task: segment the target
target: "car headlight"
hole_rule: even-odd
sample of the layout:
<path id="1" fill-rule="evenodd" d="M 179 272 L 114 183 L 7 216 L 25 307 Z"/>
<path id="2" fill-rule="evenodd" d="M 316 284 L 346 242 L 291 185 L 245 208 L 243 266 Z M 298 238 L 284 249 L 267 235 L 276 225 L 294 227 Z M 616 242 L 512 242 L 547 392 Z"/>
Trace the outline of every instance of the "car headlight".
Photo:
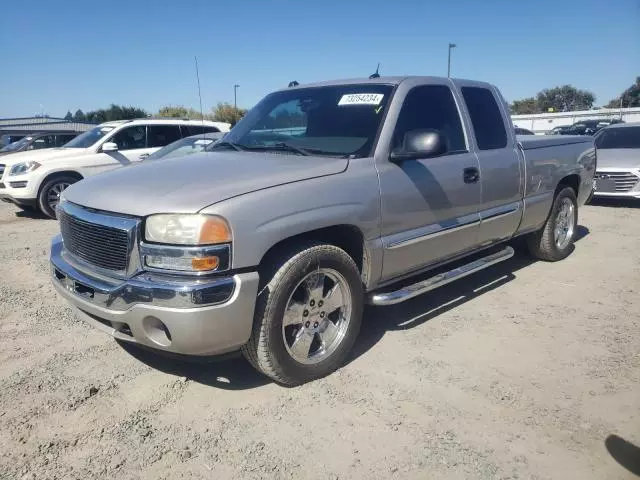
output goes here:
<path id="1" fill-rule="evenodd" d="M 222 218 L 217 216 L 200 214 L 161 214 L 149 216 L 145 221 L 145 240 L 150 242 L 177 245 L 210 245 L 227 243 L 231 242 L 231 231 L 227 222 Z"/>
<path id="2" fill-rule="evenodd" d="M 223 218 L 217 216 L 198 214 L 162 214 L 149 216 L 145 223 L 145 242 L 141 247 L 141 253 L 146 267 L 153 270 L 165 270 L 189 273 L 207 273 L 227 270 L 230 265 L 230 254 L 232 237 L 229 225 Z"/>
<path id="3" fill-rule="evenodd" d="M 41 166 L 41 164 L 37 162 L 33 161 L 25 161 L 27 162 L 22 162 L 14 165 L 10 168 L 9 172 L 9 176 L 14 176 L 23 174 L 28 173 L 35 170 Z"/>

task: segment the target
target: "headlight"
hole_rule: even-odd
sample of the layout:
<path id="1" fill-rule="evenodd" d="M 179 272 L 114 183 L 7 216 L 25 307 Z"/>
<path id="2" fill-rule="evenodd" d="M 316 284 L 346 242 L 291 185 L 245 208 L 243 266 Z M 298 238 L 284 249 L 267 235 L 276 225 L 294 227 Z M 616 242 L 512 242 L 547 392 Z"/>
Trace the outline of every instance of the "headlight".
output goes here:
<path id="1" fill-rule="evenodd" d="M 231 231 L 227 222 L 222 217 L 199 214 L 162 214 L 149 216 L 145 223 L 145 240 L 149 242 L 174 245 L 209 245 L 227 243 L 231 242 Z"/>
<path id="2" fill-rule="evenodd" d="M 41 166 L 41 164 L 37 162 L 33 161 L 26 161 L 28 162 L 23 162 L 16 164 L 12 166 L 9 172 L 9 176 L 14 176 L 23 174 L 28 173 L 35 170 Z"/>
<path id="3" fill-rule="evenodd" d="M 145 242 L 141 246 L 141 253 L 145 266 L 150 270 L 176 271 L 185 273 L 200 274 L 224 271 L 230 269 L 231 233 L 229 225 L 223 218 L 216 216 L 196 214 L 192 215 L 174 214 L 161 214 L 148 217 L 145 223 Z"/>

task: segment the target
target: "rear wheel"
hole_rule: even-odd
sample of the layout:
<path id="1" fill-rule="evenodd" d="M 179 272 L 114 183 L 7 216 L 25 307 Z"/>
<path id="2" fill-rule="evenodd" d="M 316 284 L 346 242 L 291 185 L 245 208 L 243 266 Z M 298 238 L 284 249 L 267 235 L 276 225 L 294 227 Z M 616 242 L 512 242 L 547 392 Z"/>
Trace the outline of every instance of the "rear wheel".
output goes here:
<path id="1" fill-rule="evenodd" d="M 280 383 L 287 385 L 296 385 L 325 376 L 340 367 L 347 357 L 359 332 L 363 307 L 363 289 L 359 271 L 350 256 L 340 248 L 324 244 L 315 244 L 277 256 L 264 273 L 265 282 L 261 288 L 256 307 L 253 330 L 250 340 L 243 348 L 243 354 L 255 368 Z"/>
<path id="2" fill-rule="evenodd" d="M 79 178 L 67 175 L 60 175 L 47 180 L 41 188 L 38 197 L 38 206 L 43 213 L 49 217 L 55 219 L 56 217 L 56 208 L 60 201 L 61 195 L 64 190 L 72 184 L 77 182 Z"/>
<path id="3" fill-rule="evenodd" d="M 549 216 L 543 228 L 533 233 L 526 239 L 530 253 L 535 257 L 547 261 L 558 261 L 567 257 L 573 249 L 578 217 L 578 208 L 575 191 L 570 187 L 564 187 L 557 193 Z"/>

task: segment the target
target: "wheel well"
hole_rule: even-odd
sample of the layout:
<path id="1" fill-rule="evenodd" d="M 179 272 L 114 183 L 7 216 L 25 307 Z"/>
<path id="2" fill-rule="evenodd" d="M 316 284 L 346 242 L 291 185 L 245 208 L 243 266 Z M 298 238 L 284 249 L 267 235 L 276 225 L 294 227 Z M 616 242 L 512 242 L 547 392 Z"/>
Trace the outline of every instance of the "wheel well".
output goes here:
<path id="1" fill-rule="evenodd" d="M 361 273 L 364 282 L 369 275 L 366 249 L 364 245 L 364 238 L 360 229 L 352 225 L 338 225 L 309 231 L 287 238 L 279 242 L 270 248 L 261 259 L 260 265 L 261 267 L 274 252 L 290 247 L 295 244 L 301 242 L 315 241 L 333 245 L 343 249 L 353 259 Z"/>
<path id="2" fill-rule="evenodd" d="M 560 181 L 558 187 L 558 191 L 561 187 L 566 186 L 571 187 L 574 191 L 577 198 L 579 191 L 580 182 L 580 178 L 578 174 L 573 174 L 565 177 Z"/>
<path id="3" fill-rule="evenodd" d="M 44 185 L 49 181 L 54 178 L 65 176 L 72 177 L 79 181 L 83 179 L 83 176 L 77 172 L 73 171 L 58 171 L 60 172 L 55 172 L 48 175 L 43 179 L 38 190 L 38 195 L 39 195 Z"/>

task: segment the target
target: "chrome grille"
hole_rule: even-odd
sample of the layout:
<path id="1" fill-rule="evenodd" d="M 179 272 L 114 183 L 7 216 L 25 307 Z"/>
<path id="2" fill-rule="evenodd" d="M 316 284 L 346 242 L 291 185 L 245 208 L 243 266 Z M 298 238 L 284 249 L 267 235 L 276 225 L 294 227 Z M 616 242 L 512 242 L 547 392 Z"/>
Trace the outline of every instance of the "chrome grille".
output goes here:
<path id="1" fill-rule="evenodd" d="M 89 222 L 71 215 L 59 208 L 58 216 L 65 249 L 82 260 L 105 269 L 117 271 L 126 271 L 129 253 L 129 234 L 126 230 Z"/>
<path id="2" fill-rule="evenodd" d="M 598 175 L 602 178 L 609 178 L 613 180 L 615 184 L 615 192 L 627 192 L 634 188 L 640 181 L 640 178 L 634 174 L 630 172 L 599 172 Z"/>

